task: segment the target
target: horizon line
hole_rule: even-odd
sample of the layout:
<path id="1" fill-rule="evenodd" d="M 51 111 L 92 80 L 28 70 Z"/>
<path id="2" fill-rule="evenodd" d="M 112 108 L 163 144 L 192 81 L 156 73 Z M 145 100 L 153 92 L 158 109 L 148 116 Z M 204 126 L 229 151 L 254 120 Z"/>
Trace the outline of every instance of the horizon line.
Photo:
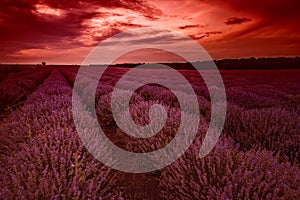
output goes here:
<path id="1" fill-rule="evenodd" d="M 82 65 L 84 64 L 66 64 L 52 63 L 48 64 L 46 63 L 47 66 L 54 66 L 58 65 L 69 66 L 82 66 L 80 65 L 86 66 L 90 66 L 101 65 L 105 66 L 110 65 L 123 65 L 150 64 L 175 64 L 194 63 L 209 62 L 213 61 L 216 62 L 221 61 L 225 61 L 244 60 L 248 60 L 271 59 L 295 59 L 300 58 L 300 56 L 279 56 L 275 57 L 251 57 L 231 58 L 227 58 L 217 59 L 197 61 L 188 62 L 156 62 L 142 63 L 144 62 L 120 63 L 109 64 L 103 63 L 93 63 Z M 41 63 L 46 61 L 43 61 L 39 63 L 0 63 L 0 66 L 7 65 L 23 65 L 30 66 L 34 65 L 35 66 L 41 65 L 43 64 Z"/>

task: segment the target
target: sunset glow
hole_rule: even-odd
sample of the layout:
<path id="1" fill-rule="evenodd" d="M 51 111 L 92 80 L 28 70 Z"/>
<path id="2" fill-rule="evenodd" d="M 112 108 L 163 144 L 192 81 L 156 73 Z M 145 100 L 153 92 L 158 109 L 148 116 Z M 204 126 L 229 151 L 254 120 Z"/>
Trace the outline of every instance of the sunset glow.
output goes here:
<path id="1" fill-rule="evenodd" d="M 242 1 L 231 0 L 227 1 L 215 0 L 208 1 L 202 0 L 175 0 L 171 1 L 159 0 L 150 1 L 146 0 L 137 0 L 128 2 L 122 1 L 81 1 L 76 3 L 67 1 L 18 1 L 2 3 L 0 8 L 1 44 L 1 52 L 0 63 L 37 63 L 42 59 L 54 64 L 80 64 L 92 49 L 104 40 L 118 33 L 137 28 L 150 27 L 169 29 L 181 32 L 200 43 L 214 59 L 252 57 L 299 56 L 300 50 L 299 44 L 300 40 L 298 23 L 300 19 L 298 12 L 299 2 L 294 0 L 288 2 L 281 0 L 277 1 L 263 0 L 256 3 L 250 0 Z M 118 48 L 116 45 L 111 48 Z"/>

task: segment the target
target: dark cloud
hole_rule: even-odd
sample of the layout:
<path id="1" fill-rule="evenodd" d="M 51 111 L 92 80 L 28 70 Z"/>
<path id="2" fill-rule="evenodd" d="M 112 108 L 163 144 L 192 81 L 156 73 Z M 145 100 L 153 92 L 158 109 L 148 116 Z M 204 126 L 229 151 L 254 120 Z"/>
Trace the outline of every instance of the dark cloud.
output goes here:
<path id="1" fill-rule="evenodd" d="M 145 0 L 134 0 L 130 1 L 120 0 L 105 1 L 91 0 L 79 1 L 77 2 L 66 0 L 1 0 L 0 5 L 0 37 L 1 47 L 0 54 L 17 52 L 21 50 L 33 47 L 43 49 L 50 45 L 59 45 L 63 46 L 71 44 L 73 45 L 81 43 L 76 41 L 81 35 L 86 34 L 86 31 L 90 28 L 89 25 L 83 22 L 96 17 L 102 19 L 108 16 L 121 16 L 121 14 L 104 11 L 103 13 L 98 10 L 100 8 L 121 8 L 135 11 L 150 20 L 154 20 L 158 16 L 162 14 L 160 10 L 153 6 Z M 114 34 L 120 32 L 121 28 L 127 28 L 140 27 L 140 25 L 124 21 L 126 22 L 114 22 L 108 26 L 110 30 L 104 30 L 103 38 L 110 36 L 109 34 Z M 39 4 L 44 5 L 54 9 L 60 9 L 62 13 L 61 16 L 42 14 L 38 13 L 38 8 L 35 6 Z M 99 41 L 100 37 L 94 37 L 95 41 Z M 92 38 L 92 33 L 90 33 Z"/>
<path id="2" fill-rule="evenodd" d="M 116 26 L 123 27 L 138 28 L 147 27 L 145 26 L 140 24 L 130 23 L 123 22 L 119 22 L 114 25 Z"/>
<path id="3" fill-rule="evenodd" d="M 244 17 L 240 18 L 241 17 L 229 17 L 226 22 L 224 22 L 225 24 L 230 25 L 241 24 L 243 23 L 252 21 L 252 19 Z"/>
<path id="4" fill-rule="evenodd" d="M 221 31 L 212 31 L 208 32 L 201 32 L 197 34 L 192 35 L 188 35 L 195 40 L 198 40 L 209 37 L 213 35 L 223 34 L 222 33 Z"/>
<path id="5" fill-rule="evenodd" d="M 92 36 L 94 42 L 93 43 L 89 45 L 82 44 L 80 45 L 87 46 L 95 46 L 99 44 L 99 42 L 100 42 L 112 36 L 113 35 L 117 34 L 122 32 L 122 28 L 126 27 L 131 28 L 140 28 L 145 27 L 145 26 L 138 24 L 122 22 L 118 22 L 114 24 L 107 29 L 103 30 L 101 30 L 101 36 Z"/>
<path id="6" fill-rule="evenodd" d="M 189 25 L 181 26 L 177 27 L 180 29 L 186 29 L 197 28 L 202 27 L 200 28 L 205 27 L 204 25 L 196 24 L 193 25 Z"/>
<path id="7" fill-rule="evenodd" d="M 208 32 L 205 32 L 204 34 L 209 36 L 218 34 L 222 34 L 222 32 L 220 31 L 212 31 Z"/>
<path id="8" fill-rule="evenodd" d="M 207 37 L 206 35 L 189 35 L 192 39 L 196 40 L 200 40 Z"/>

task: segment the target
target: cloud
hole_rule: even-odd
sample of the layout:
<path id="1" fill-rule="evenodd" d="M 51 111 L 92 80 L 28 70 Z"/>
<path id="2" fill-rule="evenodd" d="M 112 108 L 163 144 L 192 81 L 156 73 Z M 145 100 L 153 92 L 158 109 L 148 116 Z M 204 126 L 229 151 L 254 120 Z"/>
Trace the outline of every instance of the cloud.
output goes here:
<path id="1" fill-rule="evenodd" d="M 209 32 L 205 32 L 204 34 L 209 36 L 218 34 L 222 34 L 222 31 L 211 31 Z"/>
<path id="2" fill-rule="evenodd" d="M 188 35 L 195 40 L 200 40 L 204 38 L 207 38 L 213 35 L 216 35 L 224 33 L 221 31 L 211 31 L 209 32 L 201 32 L 197 34 L 194 34 Z"/>
<path id="3" fill-rule="evenodd" d="M 122 29 L 127 28 L 140 28 L 145 27 L 145 26 L 138 24 L 122 22 L 117 22 L 113 24 L 112 25 L 105 29 L 100 30 L 100 36 L 96 34 L 92 34 L 91 40 L 92 38 L 92 43 L 88 45 L 82 43 L 79 45 L 88 46 L 96 46 L 102 41 L 112 36 L 122 32 Z"/>
<path id="4" fill-rule="evenodd" d="M 196 35 L 189 35 L 192 39 L 196 40 L 200 40 L 207 37 L 206 35 L 198 35 L 200 36 Z"/>
<path id="5" fill-rule="evenodd" d="M 224 22 L 225 24 L 230 25 L 241 24 L 247 22 L 251 22 L 252 20 L 252 19 L 244 17 L 243 18 L 237 17 L 229 17 L 226 22 Z"/>
<path id="6" fill-rule="evenodd" d="M 106 10 L 112 9 L 119 10 L 117 9 L 129 10 L 135 13 L 137 18 L 142 16 L 148 20 L 154 20 L 162 14 L 162 11 L 152 5 L 145 0 L 119 1 L 109 1 L 87 0 L 78 2 L 63 0 L 56 1 L 50 0 L 38 1 L 40 0 L 16 0 L 14 1 L 2 1 L 0 8 L 0 25 L 1 29 L 0 36 L 1 47 L 0 54 L 9 54 L 33 47 L 36 49 L 44 49 L 50 46 L 57 48 L 68 46 L 69 48 L 73 48 L 83 46 L 89 46 L 89 44 L 84 44 L 87 40 L 78 41 L 84 34 L 86 39 L 90 37 L 98 42 L 101 37 L 95 35 L 94 30 L 87 21 L 96 18 L 108 23 L 107 27 L 103 29 L 102 38 L 106 38 L 127 28 L 135 28 L 144 26 L 130 21 L 124 14 L 112 13 Z M 106 17 L 118 17 L 123 20 L 108 21 Z M 96 31 L 102 31 L 99 26 Z M 104 11 L 99 11 L 100 7 Z"/>
<path id="7" fill-rule="evenodd" d="M 100 44 L 103 46 L 107 46 L 111 47 L 120 45 L 121 44 L 125 44 L 128 46 L 142 45 L 149 44 L 154 45 L 158 45 L 179 44 L 188 41 L 188 39 L 180 36 L 175 35 L 171 32 L 168 30 L 160 31 L 162 30 L 150 30 L 147 32 L 140 32 L 142 33 L 137 32 L 134 34 L 123 33 L 123 34 L 115 38 L 111 41 L 104 44 Z"/>
<path id="8" fill-rule="evenodd" d="M 197 28 L 201 27 L 202 28 L 206 26 L 198 24 L 193 24 L 191 25 L 180 26 L 177 28 L 182 29 L 186 29 Z"/>
<path id="9" fill-rule="evenodd" d="M 155 19 L 157 15 L 161 15 L 162 11 L 157 8 L 153 6 L 146 0 L 133 0 L 129 1 L 119 0 L 108 1 L 90 0 L 79 1 L 76 3 L 72 1 L 66 0 L 52 1 L 54 0 L 44 0 L 43 2 L 48 5 L 54 8 L 65 9 L 76 9 L 87 10 L 91 10 L 94 8 L 122 8 L 135 11 L 141 13 L 145 16 L 151 19 Z"/>

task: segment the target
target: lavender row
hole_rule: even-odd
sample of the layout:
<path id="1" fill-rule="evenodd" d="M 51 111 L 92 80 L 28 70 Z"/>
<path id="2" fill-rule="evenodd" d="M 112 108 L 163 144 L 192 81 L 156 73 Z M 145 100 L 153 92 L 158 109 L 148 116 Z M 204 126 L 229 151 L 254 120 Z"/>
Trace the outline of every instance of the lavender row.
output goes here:
<path id="1" fill-rule="evenodd" d="M 300 162 L 299 144 L 300 138 L 300 126 L 299 122 L 300 120 L 299 116 L 296 112 L 292 112 L 279 107 L 275 108 L 270 108 L 247 110 L 238 106 L 230 105 L 228 108 L 226 120 L 224 129 L 226 134 L 234 139 L 240 146 L 244 150 L 250 150 L 251 148 L 264 149 L 270 150 L 281 155 L 288 157 L 290 162 L 297 164 Z"/>
<path id="2" fill-rule="evenodd" d="M 300 110 L 299 104 L 300 100 L 299 95 L 291 94 L 278 90 L 268 86 L 257 85 L 250 88 L 240 87 L 232 87 L 227 90 L 227 97 L 228 101 L 237 105 L 244 108 L 251 109 L 270 108 L 274 108 L 279 107 L 284 108 L 293 112 L 299 112 Z"/>
<path id="3" fill-rule="evenodd" d="M 34 91 L 36 87 L 42 83 L 47 76 L 49 76 L 50 70 L 48 69 L 43 69 L 41 71 L 25 75 L 19 76 L 11 76 L 4 79 L 0 84 L 0 110 L 1 112 L 5 110 L 10 111 L 12 105 L 13 106 L 19 102 L 26 99 L 27 96 Z"/>
<path id="4" fill-rule="evenodd" d="M 12 112 L 7 119 L 5 119 L 1 127 L 1 141 L 3 141 L 1 148 L 1 179 L 1 195 L 9 199 L 36 199 L 40 198 L 45 199 L 57 199 L 82 198 L 86 199 L 105 198 L 118 198 L 119 192 L 113 188 L 114 182 L 114 176 L 109 168 L 105 167 L 87 152 L 76 133 L 71 111 L 72 90 L 64 78 L 58 71 L 54 70 L 41 86 L 32 94 L 21 108 Z M 81 118 L 85 120 L 86 116 L 82 114 Z"/>
<path id="5" fill-rule="evenodd" d="M 300 172 L 299 168 L 295 166 L 291 166 L 289 162 L 282 160 L 277 156 L 273 156 L 273 153 L 265 150 L 258 151 L 252 150 L 245 152 L 239 150 L 230 139 L 222 138 L 209 155 L 202 159 L 198 158 L 196 152 L 192 152 L 187 154 L 171 165 L 161 171 L 160 184 L 162 195 L 165 199 L 297 199 L 300 194 L 299 183 L 300 185 Z"/>

